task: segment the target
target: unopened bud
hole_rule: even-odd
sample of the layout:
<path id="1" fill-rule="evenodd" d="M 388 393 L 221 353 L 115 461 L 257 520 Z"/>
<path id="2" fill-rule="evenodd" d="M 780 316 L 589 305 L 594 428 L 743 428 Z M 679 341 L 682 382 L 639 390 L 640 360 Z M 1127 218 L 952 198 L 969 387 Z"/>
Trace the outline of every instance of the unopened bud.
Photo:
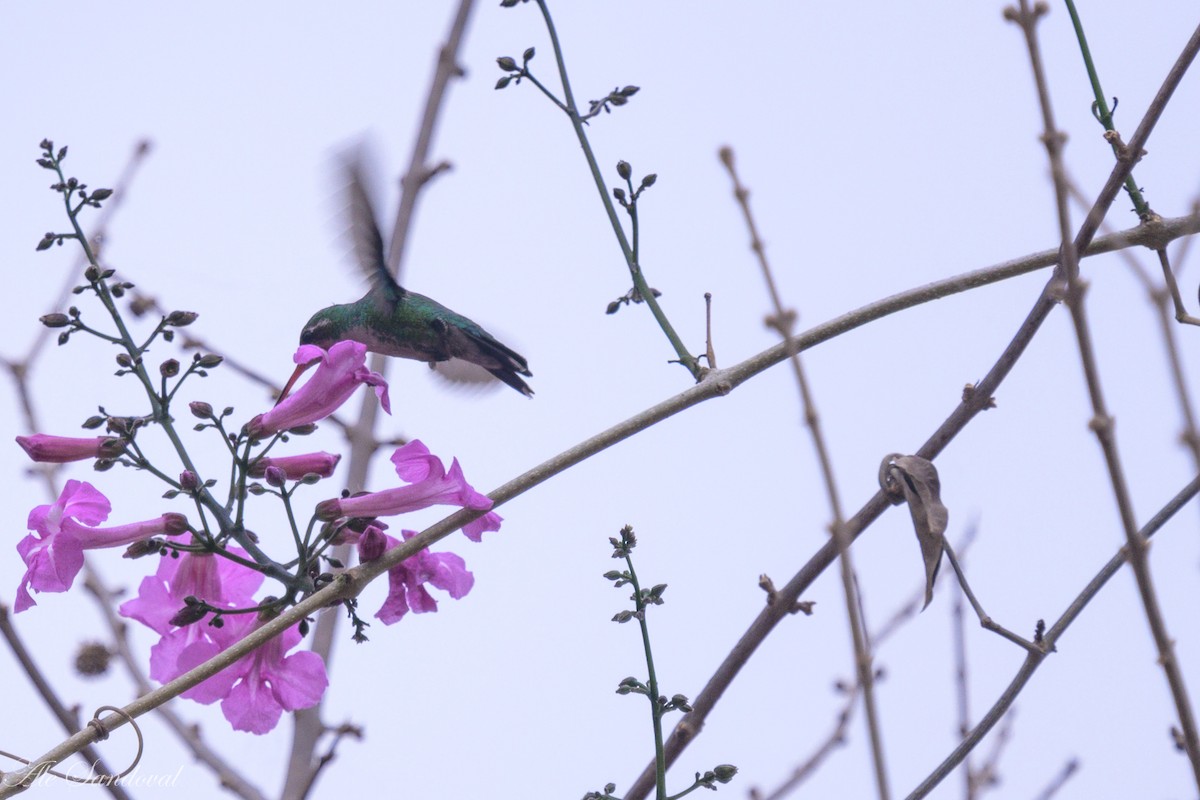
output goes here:
<path id="1" fill-rule="evenodd" d="M 213 408 L 211 404 L 203 401 L 193 401 L 189 403 L 189 409 L 194 416 L 202 420 L 211 419 L 213 416 Z"/>
<path id="2" fill-rule="evenodd" d="M 497 63 L 500 69 L 504 71 L 514 71 L 518 70 L 518 66 L 515 60 L 510 57 L 507 56 L 503 57 L 497 58 Z"/>
<path id="3" fill-rule="evenodd" d="M 165 324 L 170 326 L 179 327 L 190 325 L 200 316 L 196 312 L 182 311 L 172 311 L 165 319 Z"/>
<path id="4" fill-rule="evenodd" d="M 618 163 L 616 168 L 619 176 L 623 179 L 629 180 L 631 173 L 631 165 L 627 162 L 621 159 Z"/>
<path id="5" fill-rule="evenodd" d="M 286 473 L 282 468 L 275 466 L 268 466 L 265 471 L 265 480 L 268 485 L 277 488 L 283 488 L 286 483 Z"/>
<path id="6" fill-rule="evenodd" d="M 179 373 L 179 362 L 175 359 L 168 359 L 160 364 L 160 375 L 167 378 L 174 377 Z"/>
<path id="7" fill-rule="evenodd" d="M 113 437 L 107 439 L 101 443 L 98 449 L 99 456 L 104 458 L 113 459 L 119 456 L 125 452 L 128 443 L 122 439 Z"/>
<path id="8" fill-rule="evenodd" d="M 202 368 L 213 368 L 221 364 L 224 360 L 222 356 L 214 354 L 204 354 L 206 355 L 199 356 L 195 359 L 198 366 Z"/>
<path id="9" fill-rule="evenodd" d="M 132 543 L 129 545 L 123 554 L 122 558 L 134 559 L 143 557 L 148 555 L 160 553 L 162 546 L 162 540 L 152 538 Z"/>
<path id="10" fill-rule="evenodd" d="M 196 491 L 201 486 L 201 482 L 197 474 L 190 470 L 185 470 L 180 473 L 179 480 L 180 486 L 183 491 L 190 493 Z"/>
<path id="11" fill-rule="evenodd" d="M 47 327 L 52 328 L 57 328 L 64 327 L 70 324 L 71 320 L 67 315 L 60 313 L 52 313 L 40 317 L 41 323 Z"/>
<path id="12" fill-rule="evenodd" d="M 175 615 L 170 619 L 169 624 L 178 627 L 185 627 L 201 620 L 207 615 L 208 611 L 205 605 L 199 602 L 193 597 L 187 597 L 185 601 L 189 600 L 193 601 L 186 605 Z"/>

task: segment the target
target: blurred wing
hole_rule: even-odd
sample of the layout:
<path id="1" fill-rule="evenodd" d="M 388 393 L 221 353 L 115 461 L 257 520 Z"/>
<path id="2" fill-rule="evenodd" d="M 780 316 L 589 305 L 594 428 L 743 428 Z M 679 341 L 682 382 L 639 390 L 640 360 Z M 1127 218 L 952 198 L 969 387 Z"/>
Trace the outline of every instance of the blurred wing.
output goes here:
<path id="1" fill-rule="evenodd" d="M 344 182 L 341 191 L 343 199 L 343 213 L 346 224 L 346 236 L 350 242 L 357 266 L 370 281 L 373 287 L 382 290 L 381 297 L 393 303 L 404 293 L 387 269 L 383 242 L 370 186 L 370 176 L 378 173 L 373 167 L 370 149 L 364 142 L 345 150 L 340 159 L 340 169 Z"/>
<path id="2" fill-rule="evenodd" d="M 457 358 L 453 358 L 447 361 L 431 364 L 432 370 L 438 378 L 440 383 L 454 390 L 468 392 L 473 394 L 482 391 L 490 392 L 499 388 L 503 384 L 484 368 L 476 364 Z"/>

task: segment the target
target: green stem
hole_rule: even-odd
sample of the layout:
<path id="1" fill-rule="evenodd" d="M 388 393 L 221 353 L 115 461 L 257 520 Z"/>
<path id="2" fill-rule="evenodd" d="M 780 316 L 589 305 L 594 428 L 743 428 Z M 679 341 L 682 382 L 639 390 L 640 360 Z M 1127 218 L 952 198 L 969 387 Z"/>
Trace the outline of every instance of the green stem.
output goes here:
<path id="1" fill-rule="evenodd" d="M 655 746 L 656 780 L 656 797 L 662 800 L 667 799 L 666 784 L 666 766 L 662 725 L 662 710 L 659 704 L 660 693 L 658 687 L 646 617 L 646 606 L 643 601 L 640 587 L 632 561 L 631 555 L 627 551 L 625 559 L 628 569 L 643 642 L 648 674 L 647 682 L 651 707 Z"/>
<path id="2" fill-rule="evenodd" d="M 689 352 L 667 318 L 647 284 L 619 219 L 587 136 L 571 90 L 562 50 L 550 15 L 545 0 L 537 0 L 549 33 L 564 92 L 566 110 L 581 146 L 607 214 L 628 266 L 635 287 L 646 302 L 656 320 L 676 351 L 679 362 L 685 366 L 697 380 L 703 375 L 699 362 Z"/>
<path id="3" fill-rule="evenodd" d="M 280 496 L 283 502 L 296 547 L 298 559 L 303 562 L 307 549 L 300 536 L 293 509 L 290 500 L 290 494 L 285 490 L 281 490 Z M 300 567 L 304 568 L 302 562 Z"/>
<path id="4" fill-rule="evenodd" d="M 1064 0 L 1076 34 L 1095 99 L 1096 116 L 1106 131 L 1116 133 L 1113 121 L 1113 110 L 1108 108 L 1106 96 L 1102 88 L 1096 67 L 1092 58 L 1080 17 L 1072 0 Z M 1136 212 L 1143 222 L 1155 214 L 1144 198 L 1131 172 L 1123 184 L 1133 203 Z M 1109 140 L 1114 153 L 1118 158 L 1122 158 L 1121 145 L 1118 137 Z"/>
<path id="5" fill-rule="evenodd" d="M 174 426 L 173 421 L 157 393 L 140 357 L 140 353 L 104 279 L 98 276 L 92 284 L 98 297 L 119 331 L 120 345 L 133 361 L 132 370 L 142 384 L 151 405 L 153 418 L 163 429 L 186 469 L 199 474 Z M 216 516 L 222 529 L 231 531 L 240 544 L 259 562 L 264 573 L 287 585 L 291 584 L 293 577 L 259 548 L 240 528 L 234 528 L 229 515 L 205 487 L 199 492 L 205 505 Z M 94 252 L 77 219 L 77 209 L 73 210 L 71 204 L 72 190 L 64 190 L 62 194 L 69 219 L 90 266 L 102 272 Z M 60 164 L 55 159 L 54 168 L 61 182 L 67 183 Z"/>

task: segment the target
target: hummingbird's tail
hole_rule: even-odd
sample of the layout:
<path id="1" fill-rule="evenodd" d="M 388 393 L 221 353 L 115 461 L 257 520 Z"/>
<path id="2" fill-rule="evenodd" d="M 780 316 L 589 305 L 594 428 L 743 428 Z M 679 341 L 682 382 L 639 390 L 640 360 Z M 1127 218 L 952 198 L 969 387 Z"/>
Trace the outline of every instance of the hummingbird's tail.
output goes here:
<path id="1" fill-rule="evenodd" d="M 491 374 L 501 381 L 528 397 L 532 397 L 534 393 L 532 389 L 521 378 L 515 370 L 507 368 L 488 369 Z M 527 369 L 520 373 L 527 376 L 531 376 L 531 374 Z"/>

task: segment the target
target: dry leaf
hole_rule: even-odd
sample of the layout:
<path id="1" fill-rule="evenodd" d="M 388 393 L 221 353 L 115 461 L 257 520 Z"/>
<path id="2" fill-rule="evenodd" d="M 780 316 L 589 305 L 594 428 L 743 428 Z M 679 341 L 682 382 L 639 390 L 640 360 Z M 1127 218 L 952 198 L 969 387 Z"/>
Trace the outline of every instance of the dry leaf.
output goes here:
<path id="1" fill-rule="evenodd" d="M 936 468 L 929 460 L 913 455 L 889 454 L 883 461 L 880 468 L 880 486 L 889 495 L 894 503 L 907 502 L 924 562 L 926 576 L 925 607 L 931 602 L 934 582 L 940 565 L 948 519 L 948 511 L 940 500 L 940 482 Z"/>

